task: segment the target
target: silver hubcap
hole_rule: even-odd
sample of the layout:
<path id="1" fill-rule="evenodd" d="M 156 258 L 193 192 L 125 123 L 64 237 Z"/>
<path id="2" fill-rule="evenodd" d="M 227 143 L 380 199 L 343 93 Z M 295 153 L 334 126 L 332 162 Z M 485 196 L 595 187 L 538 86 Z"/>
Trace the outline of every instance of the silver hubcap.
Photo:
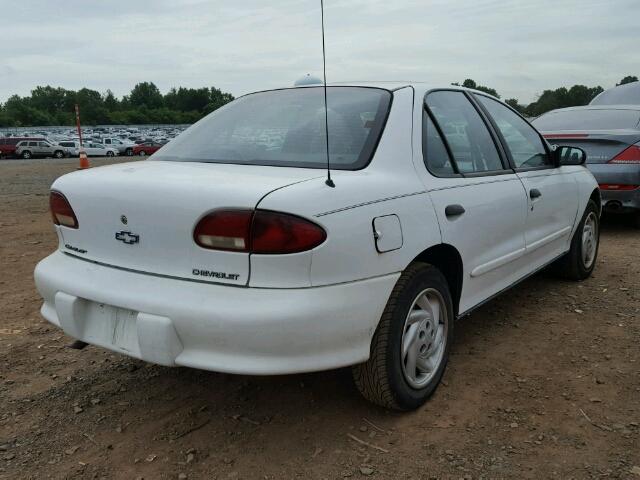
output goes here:
<path id="1" fill-rule="evenodd" d="M 597 223 L 597 219 L 594 212 L 590 212 L 584 223 L 582 235 L 582 258 L 584 267 L 588 269 L 594 263 L 598 240 Z"/>
<path id="2" fill-rule="evenodd" d="M 430 288 L 421 292 L 414 301 L 405 321 L 402 342 L 402 363 L 404 376 L 410 386 L 417 389 L 421 388 L 430 382 L 438 369 L 443 359 L 448 326 L 447 313 L 443 297 L 437 290 Z"/>

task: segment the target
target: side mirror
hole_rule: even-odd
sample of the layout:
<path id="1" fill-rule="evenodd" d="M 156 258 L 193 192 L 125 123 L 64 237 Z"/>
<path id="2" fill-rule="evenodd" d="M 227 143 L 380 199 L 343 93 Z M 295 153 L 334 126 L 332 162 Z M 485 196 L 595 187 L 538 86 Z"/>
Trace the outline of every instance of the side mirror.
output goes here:
<path id="1" fill-rule="evenodd" d="M 555 165 L 559 166 L 566 165 L 583 165 L 586 161 L 587 156 L 585 151 L 579 147 L 567 146 L 558 146 L 554 145 L 552 153 Z"/>

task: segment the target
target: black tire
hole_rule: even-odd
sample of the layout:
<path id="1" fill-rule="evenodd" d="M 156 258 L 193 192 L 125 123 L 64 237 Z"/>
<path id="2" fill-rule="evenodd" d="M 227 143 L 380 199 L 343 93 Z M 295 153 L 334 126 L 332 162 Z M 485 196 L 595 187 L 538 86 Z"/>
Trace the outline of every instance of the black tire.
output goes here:
<path id="1" fill-rule="evenodd" d="M 111 151 L 107 151 L 106 156 L 109 157 L 113 157 L 114 155 L 115 154 Z"/>
<path id="2" fill-rule="evenodd" d="M 598 208 L 594 201 L 590 200 L 588 203 L 581 220 L 572 238 L 569 252 L 556 262 L 556 270 L 558 274 L 564 278 L 576 281 L 584 280 L 592 274 L 596 264 L 599 247 L 600 225 L 600 216 Z M 592 258 L 588 264 L 585 262 L 583 254 L 583 243 L 582 239 L 584 230 L 585 223 L 589 217 L 595 220 L 596 232 L 595 236 L 596 240 L 595 251 Z"/>
<path id="3" fill-rule="evenodd" d="M 134 155 L 133 150 L 132 148 L 127 148 L 125 152 L 127 156 L 132 156 Z"/>
<path id="4" fill-rule="evenodd" d="M 32 156 L 30 151 L 26 150 L 22 152 L 21 157 L 24 159 L 30 159 Z"/>
<path id="5" fill-rule="evenodd" d="M 390 409 L 406 411 L 418 408 L 433 394 L 440 381 L 445 370 L 453 337 L 454 312 L 451 295 L 446 279 L 438 269 L 431 265 L 423 263 L 416 263 L 409 266 L 400 277 L 391 294 L 376 331 L 372 339 L 370 357 L 367 362 L 352 367 L 353 378 L 358 389 L 365 398 L 376 404 Z M 444 328 L 441 359 L 430 375 L 424 379 L 427 383 L 418 388 L 410 384 L 405 373 L 405 366 L 402 354 L 402 345 L 405 332 L 405 323 L 417 297 L 427 289 L 437 292 L 440 296 L 446 315 L 441 315 L 441 322 Z"/>
<path id="6" fill-rule="evenodd" d="M 143 150 L 141 150 L 138 155 L 141 156 L 145 156 L 146 154 L 147 153 Z"/>
<path id="7" fill-rule="evenodd" d="M 60 159 L 64 157 L 65 156 L 63 151 L 57 150 L 54 153 L 54 157 L 58 159 Z"/>

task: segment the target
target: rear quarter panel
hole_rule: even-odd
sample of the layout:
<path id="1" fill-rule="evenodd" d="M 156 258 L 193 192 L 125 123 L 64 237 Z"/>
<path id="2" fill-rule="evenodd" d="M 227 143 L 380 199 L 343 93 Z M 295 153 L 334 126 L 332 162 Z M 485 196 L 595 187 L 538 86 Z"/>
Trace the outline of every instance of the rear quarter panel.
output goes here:
<path id="1" fill-rule="evenodd" d="M 439 226 L 429 197 L 417 176 L 412 161 L 412 130 L 413 88 L 405 88 L 395 92 L 387 124 L 373 159 L 369 166 L 359 171 L 333 171 L 332 176 L 335 182 L 335 188 L 328 187 L 322 178 L 300 183 L 272 192 L 261 201 L 257 208 L 289 212 L 310 219 L 323 227 L 327 232 L 327 240 L 317 248 L 304 254 L 280 256 L 281 263 L 264 255 L 251 255 L 251 286 L 279 286 L 283 278 L 298 282 L 308 274 L 308 285 L 316 286 L 347 282 L 400 272 L 425 249 L 441 241 Z M 401 248 L 383 253 L 377 252 L 373 229 L 373 218 L 393 214 L 400 219 L 403 241 Z"/>

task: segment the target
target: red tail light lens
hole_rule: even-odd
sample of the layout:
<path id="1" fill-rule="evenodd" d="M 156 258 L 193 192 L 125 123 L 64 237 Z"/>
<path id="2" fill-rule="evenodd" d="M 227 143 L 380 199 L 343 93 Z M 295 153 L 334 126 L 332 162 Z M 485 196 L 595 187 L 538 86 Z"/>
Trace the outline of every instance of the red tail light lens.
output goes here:
<path id="1" fill-rule="evenodd" d="M 309 250 L 323 243 L 326 238 L 326 232 L 316 224 L 302 218 L 282 213 L 258 210 L 255 214 L 252 226 L 252 235 L 251 252 L 262 254 L 284 254 L 300 252 Z"/>
<path id="2" fill-rule="evenodd" d="M 324 242 L 326 238 L 326 232 L 319 226 L 307 220 L 293 215 L 277 212 L 258 210 L 230 210 L 217 210 L 205 216 L 199 221 L 194 230 L 194 240 L 199 246 L 209 249 L 229 251 L 247 252 L 261 254 L 285 254 L 301 252 L 312 249 Z"/>
<path id="3" fill-rule="evenodd" d="M 611 160 L 607 163 L 618 164 L 640 164 L 640 146 L 636 145 L 633 145 L 624 150 Z"/>
<path id="4" fill-rule="evenodd" d="M 610 190 L 625 191 L 629 191 L 634 190 L 640 186 L 636 185 L 614 184 L 600 184 L 599 187 L 602 190 Z"/>
<path id="5" fill-rule="evenodd" d="M 57 225 L 77 229 L 78 227 L 78 222 L 75 214 L 71 206 L 66 198 L 62 193 L 55 191 L 50 191 L 50 209 L 52 214 L 53 222 Z"/>

